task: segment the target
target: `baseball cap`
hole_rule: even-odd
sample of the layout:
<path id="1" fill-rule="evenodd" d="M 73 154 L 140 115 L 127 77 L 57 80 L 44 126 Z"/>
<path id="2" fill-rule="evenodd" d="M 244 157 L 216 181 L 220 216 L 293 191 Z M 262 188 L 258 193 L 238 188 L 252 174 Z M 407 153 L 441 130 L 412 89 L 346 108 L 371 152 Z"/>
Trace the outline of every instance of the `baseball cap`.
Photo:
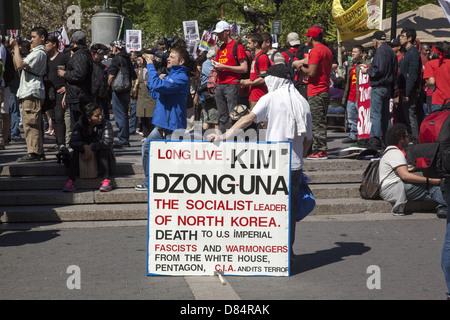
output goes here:
<path id="1" fill-rule="evenodd" d="M 113 42 L 114 46 L 121 50 L 122 49 L 126 48 L 125 47 L 125 42 L 122 40 L 117 40 Z"/>
<path id="2" fill-rule="evenodd" d="M 309 29 L 307 34 L 303 34 L 303 36 L 319 37 L 320 34 L 324 34 L 323 33 L 322 29 L 321 29 L 317 27 L 313 27 L 309 28 Z"/>
<path id="3" fill-rule="evenodd" d="M 284 63 L 282 64 L 276 64 L 269 67 L 266 73 L 259 75 L 261 77 L 273 76 L 286 79 L 290 79 L 290 73 L 288 67 Z"/>
<path id="4" fill-rule="evenodd" d="M 386 39 L 386 35 L 383 31 L 379 30 L 374 33 L 373 32 L 372 39 L 375 39 L 385 41 Z"/>
<path id="5" fill-rule="evenodd" d="M 230 30 L 230 25 L 225 21 L 219 21 L 216 25 L 216 27 L 213 33 L 220 33 L 226 30 Z"/>
<path id="6" fill-rule="evenodd" d="M 86 34 L 84 32 L 80 31 L 75 31 L 72 37 L 72 42 L 76 43 L 77 44 L 86 44 Z"/>
<path id="7" fill-rule="evenodd" d="M 299 45 L 301 43 L 298 34 L 294 32 L 292 32 L 287 35 L 287 42 L 292 46 Z"/>
<path id="8" fill-rule="evenodd" d="M 394 38 L 396 39 L 392 39 L 390 43 L 391 48 L 392 47 L 396 47 L 401 46 L 401 44 L 399 38 Z"/>

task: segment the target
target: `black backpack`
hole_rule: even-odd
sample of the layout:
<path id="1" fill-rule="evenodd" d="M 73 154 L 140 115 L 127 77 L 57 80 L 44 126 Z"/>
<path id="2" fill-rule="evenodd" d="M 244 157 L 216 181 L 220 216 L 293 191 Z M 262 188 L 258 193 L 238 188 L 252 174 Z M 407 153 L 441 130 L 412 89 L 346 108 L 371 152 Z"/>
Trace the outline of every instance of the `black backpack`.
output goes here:
<path id="1" fill-rule="evenodd" d="M 390 149 L 385 151 L 379 159 L 371 161 L 365 170 L 362 177 L 362 181 L 359 189 L 361 197 L 364 199 L 373 200 L 377 200 L 381 199 L 380 194 L 380 189 L 383 182 L 387 177 L 387 175 L 380 183 L 379 178 L 379 166 L 381 158 L 385 154 L 389 151 L 395 149 Z"/>

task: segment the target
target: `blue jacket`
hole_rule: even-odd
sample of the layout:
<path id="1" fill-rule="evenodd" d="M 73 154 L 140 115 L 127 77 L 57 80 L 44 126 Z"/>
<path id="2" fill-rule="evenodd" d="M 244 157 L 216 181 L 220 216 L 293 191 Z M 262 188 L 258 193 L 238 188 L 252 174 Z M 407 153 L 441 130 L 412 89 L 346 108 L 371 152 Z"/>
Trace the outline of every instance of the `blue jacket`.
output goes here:
<path id="1" fill-rule="evenodd" d="M 153 64 L 147 64 L 148 76 L 148 81 L 147 83 L 151 97 L 157 100 L 153 116 L 152 123 L 156 126 L 173 131 L 180 128 L 185 129 L 187 125 L 186 101 L 189 90 L 189 79 L 186 73 L 187 69 L 185 66 L 173 66 L 170 73 L 162 80 L 159 77 L 156 69 Z"/>

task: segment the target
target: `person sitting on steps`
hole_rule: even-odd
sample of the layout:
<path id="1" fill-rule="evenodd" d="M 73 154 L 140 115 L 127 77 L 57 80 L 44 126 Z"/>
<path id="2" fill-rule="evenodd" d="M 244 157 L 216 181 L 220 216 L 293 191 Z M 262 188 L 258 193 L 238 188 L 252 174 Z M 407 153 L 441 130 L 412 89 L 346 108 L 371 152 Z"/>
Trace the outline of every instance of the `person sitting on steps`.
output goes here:
<path id="1" fill-rule="evenodd" d="M 102 117 L 101 107 L 94 103 L 90 103 L 82 109 L 82 115 L 79 121 L 74 124 L 70 142 L 70 146 L 73 150 L 69 168 L 69 178 L 63 189 L 64 192 L 72 192 L 76 190 L 74 185 L 75 177 L 79 175 L 79 168 L 80 154 L 83 162 L 83 160 L 88 160 L 95 155 L 96 156 L 99 172 L 99 176 L 102 180 L 101 186 L 99 190 L 105 192 L 110 192 L 112 188 L 110 179 L 115 170 L 116 162 L 113 149 L 114 134 L 112 126 L 110 122 Z"/>

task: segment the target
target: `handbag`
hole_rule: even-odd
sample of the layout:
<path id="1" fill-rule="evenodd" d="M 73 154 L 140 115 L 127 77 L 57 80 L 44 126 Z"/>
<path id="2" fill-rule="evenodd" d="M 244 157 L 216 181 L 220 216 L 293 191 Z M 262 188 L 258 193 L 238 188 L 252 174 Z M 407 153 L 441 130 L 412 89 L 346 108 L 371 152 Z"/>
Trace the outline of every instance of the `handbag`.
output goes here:
<path id="1" fill-rule="evenodd" d="M 303 173 L 301 179 L 297 197 L 298 197 L 297 201 L 296 222 L 303 220 L 308 214 L 312 212 L 316 205 L 316 201 L 310 188 L 309 187 L 304 174 Z"/>
<path id="2" fill-rule="evenodd" d="M 95 152 L 94 152 L 92 157 L 88 160 L 84 160 L 81 153 L 80 152 L 79 159 L 79 168 L 80 178 L 82 179 L 97 178 L 98 176 L 98 168 L 96 156 Z"/>
<path id="3" fill-rule="evenodd" d="M 125 92 L 130 91 L 132 86 L 130 76 L 130 72 L 128 66 L 128 64 L 125 68 L 122 64 L 122 59 L 120 62 L 120 66 L 118 74 L 117 74 L 112 83 L 111 86 L 112 91 L 117 92 Z"/>

